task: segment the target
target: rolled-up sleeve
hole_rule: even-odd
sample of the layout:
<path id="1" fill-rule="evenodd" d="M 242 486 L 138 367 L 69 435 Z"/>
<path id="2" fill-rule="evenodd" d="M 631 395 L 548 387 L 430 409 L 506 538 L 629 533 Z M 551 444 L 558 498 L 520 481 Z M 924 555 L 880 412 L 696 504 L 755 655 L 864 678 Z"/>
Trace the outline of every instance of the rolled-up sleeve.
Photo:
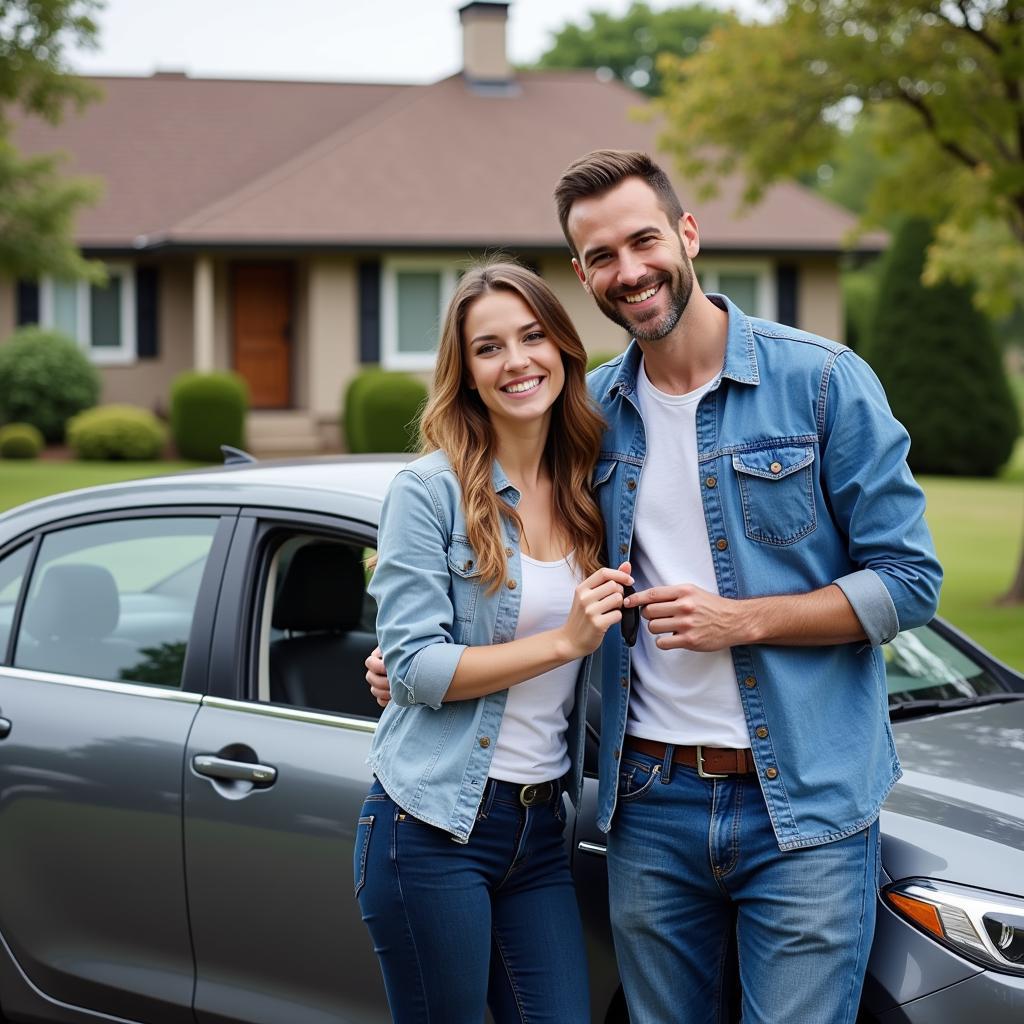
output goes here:
<path id="1" fill-rule="evenodd" d="M 455 644 L 453 634 L 454 613 L 451 599 L 447 535 L 441 523 L 436 504 L 425 482 L 415 473 L 405 469 L 395 477 L 382 507 L 378 538 L 378 562 L 368 589 L 377 603 L 377 634 L 389 679 L 392 699 L 398 705 L 424 704 L 436 709 L 440 708 L 466 645 Z"/>
<path id="2" fill-rule="evenodd" d="M 856 570 L 833 581 L 844 591 L 872 646 L 890 641 L 898 631 L 927 623 L 936 613 L 942 573 L 924 517 L 925 499 L 906 462 L 911 441 L 905 429 L 893 416 L 878 378 L 863 360 L 847 349 L 836 358 L 827 383 L 822 440 L 822 481 L 837 523 L 847 536 L 849 556 Z"/>

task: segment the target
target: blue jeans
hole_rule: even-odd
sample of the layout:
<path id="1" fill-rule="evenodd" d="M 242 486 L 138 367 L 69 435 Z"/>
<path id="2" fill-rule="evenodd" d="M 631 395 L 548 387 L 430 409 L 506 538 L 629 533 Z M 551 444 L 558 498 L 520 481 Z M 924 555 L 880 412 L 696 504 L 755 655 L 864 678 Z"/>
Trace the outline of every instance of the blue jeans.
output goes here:
<path id="1" fill-rule="evenodd" d="M 707 780 L 692 769 L 656 759 L 627 748 L 620 764 L 618 805 L 608 844 L 610 909 L 616 953 L 632 1024 L 718 1024 L 727 1019 L 731 971 L 725 970 L 733 937 L 738 951 L 743 1024 L 854 1024 L 874 928 L 879 865 L 878 823 L 841 840 L 781 853 L 755 774 Z"/>
<path id="2" fill-rule="evenodd" d="M 480 1024 L 488 1005 L 497 1024 L 589 1024 L 589 988 L 581 923 L 563 838 L 564 810 L 560 792 L 549 802 L 525 808 L 518 802 L 519 785 L 489 780 L 468 845 L 456 843 L 447 832 L 426 824 L 401 810 L 375 781 L 365 801 L 359 821 L 355 846 L 355 892 L 379 957 L 393 1021 L 400 1024 Z"/>

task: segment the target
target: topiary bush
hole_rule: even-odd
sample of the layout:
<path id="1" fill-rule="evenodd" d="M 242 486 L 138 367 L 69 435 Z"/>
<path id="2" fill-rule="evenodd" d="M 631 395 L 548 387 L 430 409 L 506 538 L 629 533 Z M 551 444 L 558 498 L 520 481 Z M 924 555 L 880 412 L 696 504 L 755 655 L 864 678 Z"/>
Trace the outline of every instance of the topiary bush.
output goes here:
<path id="1" fill-rule="evenodd" d="M 427 388 L 420 380 L 407 374 L 371 368 L 357 375 L 348 386 L 342 418 L 342 425 L 349 451 L 354 453 L 415 451 L 418 446 L 418 423 L 420 414 L 427 397 Z"/>
<path id="2" fill-rule="evenodd" d="M 888 252 L 880 280 L 877 309 L 870 335 L 862 351 L 884 384 L 894 414 L 908 430 L 912 440 L 908 461 L 914 472 L 970 476 L 993 476 L 1009 457 L 1019 430 L 1018 414 L 989 322 L 973 305 L 970 290 L 947 281 L 933 288 L 922 285 L 921 276 L 933 229 L 927 222 L 912 218 L 899 230 Z"/>
<path id="3" fill-rule="evenodd" d="M 150 460 L 158 458 L 166 441 L 166 429 L 152 413 L 145 409 L 128 405 L 108 405 L 87 410 L 73 417 L 67 424 L 67 441 L 76 457 L 85 460 Z"/>
<path id="4" fill-rule="evenodd" d="M 181 458 L 217 462 L 222 461 L 221 444 L 243 449 L 245 441 L 245 418 L 249 402 L 247 383 L 239 374 L 228 372 L 197 372 L 189 371 L 176 377 L 171 387 L 170 414 L 171 433 Z"/>
<path id="5" fill-rule="evenodd" d="M 100 394 L 100 376 L 76 343 L 60 332 L 29 326 L 17 330 L 6 344 L 0 345 L 0 421 L 28 423 L 36 427 L 49 443 L 63 440 L 66 421 L 75 414 L 96 404 Z"/>
<path id="6" fill-rule="evenodd" d="M 0 458 L 11 459 L 35 459 L 43 449 L 45 442 L 43 435 L 35 426 L 27 423 L 11 423 L 0 428 Z"/>

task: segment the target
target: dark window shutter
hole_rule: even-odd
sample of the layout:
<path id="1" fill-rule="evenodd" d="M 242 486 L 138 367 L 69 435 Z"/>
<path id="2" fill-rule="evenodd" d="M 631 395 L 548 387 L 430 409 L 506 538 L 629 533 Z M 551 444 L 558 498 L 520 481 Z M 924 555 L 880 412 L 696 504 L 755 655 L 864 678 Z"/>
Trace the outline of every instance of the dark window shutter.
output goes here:
<path id="1" fill-rule="evenodd" d="M 381 270 L 380 261 L 368 260 L 359 263 L 358 270 L 359 310 L 359 354 L 361 363 L 380 363 L 381 300 Z"/>
<path id="2" fill-rule="evenodd" d="M 776 282 L 777 316 L 779 322 L 792 327 L 799 327 L 798 318 L 798 285 L 799 279 L 797 266 L 788 264 L 781 264 L 776 267 Z"/>
<path id="3" fill-rule="evenodd" d="M 136 323 L 136 336 L 137 356 L 141 359 L 151 359 L 159 357 L 158 308 L 158 267 L 136 267 L 135 276 Z"/>
<path id="4" fill-rule="evenodd" d="M 18 326 L 39 323 L 39 287 L 37 282 L 28 280 L 18 280 L 16 294 L 16 321 Z"/>

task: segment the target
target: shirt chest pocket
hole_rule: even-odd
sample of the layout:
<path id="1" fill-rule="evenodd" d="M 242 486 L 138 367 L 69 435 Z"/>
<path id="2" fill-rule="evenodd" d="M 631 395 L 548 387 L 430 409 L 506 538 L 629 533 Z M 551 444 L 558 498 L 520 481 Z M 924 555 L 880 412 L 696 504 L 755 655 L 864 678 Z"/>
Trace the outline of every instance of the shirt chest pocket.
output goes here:
<path id="1" fill-rule="evenodd" d="M 810 533 L 816 528 L 816 513 L 813 488 L 814 446 L 780 446 L 754 451 L 734 454 L 732 459 L 739 487 L 746 536 L 754 541 L 776 545 L 793 544 Z"/>
<path id="2" fill-rule="evenodd" d="M 477 557 L 467 538 L 458 534 L 452 534 L 448 554 L 448 563 L 451 580 L 451 593 L 455 619 L 461 622 L 470 622 L 474 619 L 481 581 Z"/>

